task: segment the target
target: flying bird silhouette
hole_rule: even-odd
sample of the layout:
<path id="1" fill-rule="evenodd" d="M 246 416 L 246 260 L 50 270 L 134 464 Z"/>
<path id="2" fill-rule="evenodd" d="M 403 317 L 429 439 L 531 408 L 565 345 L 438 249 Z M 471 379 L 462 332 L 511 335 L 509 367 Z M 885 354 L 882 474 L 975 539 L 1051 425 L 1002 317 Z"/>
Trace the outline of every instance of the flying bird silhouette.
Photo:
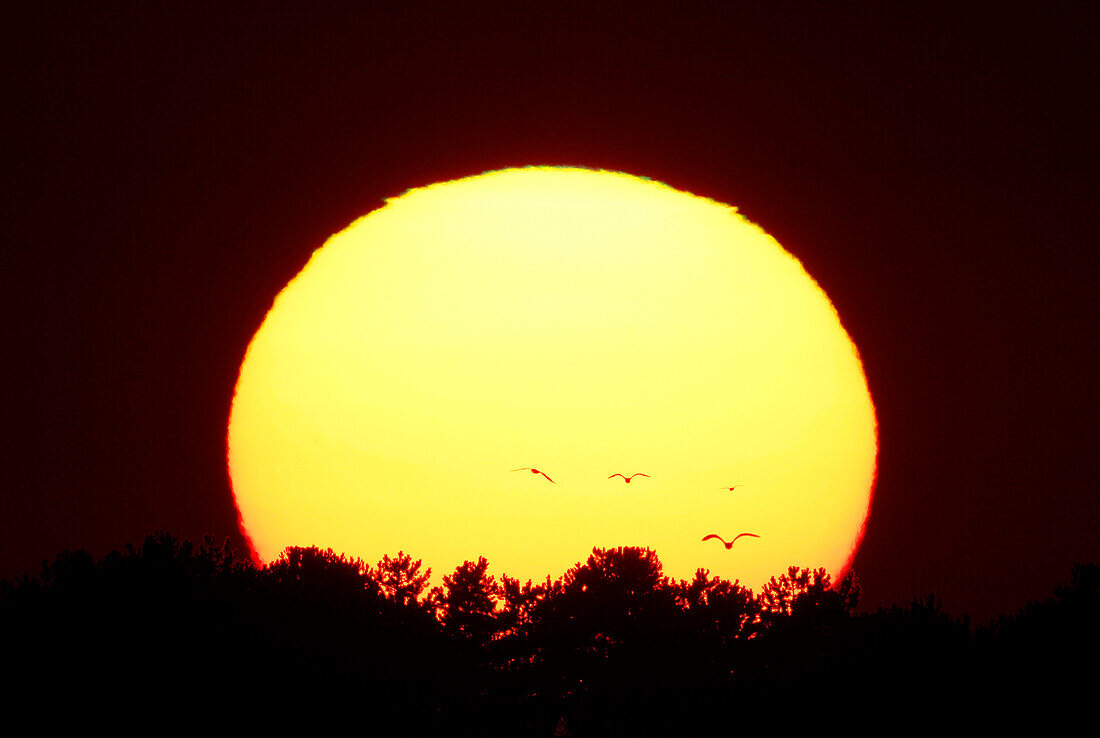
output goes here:
<path id="1" fill-rule="evenodd" d="M 743 484 L 737 484 L 727 487 L 720 488 L 720 489 L 724 489 L 730 491 L 732 491 L 741 486 L 746 486 Z"/>
<path id="2" fill-rule="evenodd" d="M 639 476 L 650 477 L 650 475 L 642 473 L 636 473 L 629 476 L 631 477 L 627 477 L 620 473 L 616 473 L 607 477 L 610 479 L 616 476 L 622 477 L 626 483 L 630 483 L 634 477 Z"/>
<path id="3" fill-rule="evenodd" d="M 741 533 L 732 540 L 728 542 L 716 534 L 709 534 L 700 540 L 705 541 L 712 538 L 716 538 L 724 544 L 726 549 L 731 550 L 733 543 L 741 537 L 746 536 L 755 537 L 759 538 L 759 535 L 750 533 Z"/>
<path id="4" fill-rule="evenodd" d="M 546 478 L 549 482 L 557 484 L 549 476 L 537 469 L 528 467 L 524 468 L 514 469 L 510 471 L 521 471 L 528 470 L 535 474 L 539 474 Z"/>

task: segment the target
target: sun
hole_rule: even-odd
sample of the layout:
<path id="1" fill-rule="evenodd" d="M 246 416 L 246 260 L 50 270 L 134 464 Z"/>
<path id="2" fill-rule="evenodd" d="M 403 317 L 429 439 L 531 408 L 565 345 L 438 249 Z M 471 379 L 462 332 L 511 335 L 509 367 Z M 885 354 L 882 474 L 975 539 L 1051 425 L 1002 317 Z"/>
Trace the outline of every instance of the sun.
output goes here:
<path id="1" fill-rule="evenodd" d="M 873 488 L 877 447 L 875 413 L 857 352 L 827 297 L 794 257 L 730 206 L 624 173 L 563 167 L 507 169 L 408 191 L 328 240 L 277 297 L 242 362 L 228 426 L 228 465 L 240 516 L 258 554 L 269 561 L 288 545 L 328 547 L 373 562 L 400 549 L 426 561 L 437 581 L 465 560 L 486 556 L 492 570 L 525 580 L 558 576 L 596 547 L 643 546 L 655 549 L 669 575 L 689 580 L 698 567 L 755 588 L 790 565 L 823 567 L 840 576 L 859 543 Z"/>

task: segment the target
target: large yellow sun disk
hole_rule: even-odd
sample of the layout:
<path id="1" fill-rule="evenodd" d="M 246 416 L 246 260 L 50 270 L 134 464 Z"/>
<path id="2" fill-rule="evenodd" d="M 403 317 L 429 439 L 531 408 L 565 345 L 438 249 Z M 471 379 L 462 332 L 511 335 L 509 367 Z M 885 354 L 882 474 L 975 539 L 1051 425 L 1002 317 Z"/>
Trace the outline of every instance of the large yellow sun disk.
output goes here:
<path id="1" fill-rule="evenodd" d="M 875 415 L 858 355 L 827 298 L 794 258 L 733 208 L 625 174 L 570 168 L 528 168 L 502 171 L 410 191 L 331 237 L 276 300 L 242 362 L 228 432 L 230 474 L 242 520 L 261 558 L 272 559 L 287 545 L 320 545 L 373 561 L 400 549 L 423 558 L 439 578 L 464 560 L 484 554 L 495 571 L 524 579 L 558 575 L 597 546 L 637 545 L 654 548 L 671 576 L 689 578 L 699 566 L 754 587 L 791 565 L 823 566 L 839 575 L 855 551 L 869 506 L 876 456 Z M 756 532 L 730 549 L 701 537 L 712 532 L 729 539 L 741 532 Z M 625 484 L 616 474 L 649 473 Z M 553 478 L 513 470 L 535 467 Z"/>

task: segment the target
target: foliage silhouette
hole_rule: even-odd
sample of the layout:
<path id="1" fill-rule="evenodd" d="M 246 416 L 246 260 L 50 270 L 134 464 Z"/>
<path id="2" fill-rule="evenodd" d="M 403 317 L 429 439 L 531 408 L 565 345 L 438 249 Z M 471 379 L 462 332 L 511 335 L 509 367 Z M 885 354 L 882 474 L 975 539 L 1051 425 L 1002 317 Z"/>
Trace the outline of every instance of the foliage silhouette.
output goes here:
<path id="1" fill-rule="evenodd" d="M 544 584 L 534 585 L 530 579 L 522 586 L 518 580 L 504 574 L 501 579 L 500 597 L 501 597 L 500 609 L 497 613 L 497 630 L 500 637 L 525 637 L 529 635 L 534 622 L 534 616 L 537 608 L 554 589 L 549 575 Z"/>
<path id="2" fill-rule="evenodd" d="M 385 555 L 370 572 L 372 576 L 381 588 L 382 595 L 388 600 L 404 607 L 428 607 L 428 602 L 420 598 L 429 583 L 431 575 L 431 567 L 421 572 L 422 560 L 413 560 L 411 555 L 399 551 L 395 558 Z"/>
<path id="3" fill-rule="evenodd" d="M 443 586 L 433 588 L 429 597 L 443 626 L 446 631 L 479 644 L 486 644 L 496 631 L 495 618 L 497 600 L 501 593 L 501 589 L 495 578 L 487 574 L 488 562 L 483 556 L 476 562 L 467 561 L 457 567 L 453 573 L 443 578 Z"/>
<path id="4" fill-rule="evenodd" d="M 624 730 L 632 733 L 655 724 L 658 716 L 654 713 L 675 687 L 673 675 L 681 671 L 674 634 L 679 611 L 672 582 L 664 575 L 657 554 L 649 548 L 622 547 L 613 549 L 594 548 L 587 561 L 568 570 L 538 612 L 542 626 L 536 643 L 552 680 L 544 685 L 546 691 L 554 690 L 562 700 L 561 711 L 567 725 L 586 725 L 604 734 Z"/>
<path id="5" fill-rule="evenodd" d="M 1092 672 L 1100 652 L 1100 565 L 1076 563 L 1072 566 L 1069 584 L 1055 588 L 1053 596 L 1042 601 L 1032 601 L 1016 614 L 1003 616 L 977 633 L 982 662 L 990 667 L 986 678 L 1002 702 L 1015 705 L 1056 704 L 1066 706 L 1075 704 L 1088 705 L 1094 701 L 1094 680 L 1081 677 Z"/>
<path id="6" fill-rule="evenodd" d="M 0 583 L 0 625 L 7 637 L 4 663 L 21 683 L 7 695 L 13 704 L 63 700 L 77 714 L 125 699 L 140 714 L 214 715 L 217 710 L 276 704 L 277 719 L 375 715 L 404 716 L 408 732 L 604 735 L 674 734 L 736 719 L 746 729 L 783 717 L 784 725 L 821 723 L 820 706 L 858 703 L 861 718 L 913 713 L 947 719 L 961 710 L 985 719 L 1020 705 L 1087 705 L 1086 683 L 1075 676 L 1098 656 L 1096 625 L 1100 614 L 1100 567 L 1075 565 L 1070 582 L 1050 598 L 974 631 L 966 618 L 951 618 L 932 595 L 903 606 L 856 613 L 860 587 L 851 573 L 835 585 L 826 571 L 792 568 L 770 580 L 758 594 L 700 568 L 689 582 L 666 577 L 656 552 L 638 547 L 598 548 L 559 577 L 539 583 L 489 575 L 487 560 L 466 561 L 428 593 L 429 570 L 403 550 L 371 566 L 326 548 L 289 548 L 273 563 L 259 569 L 227 544 L 207 539 L 199 546 L 160 533 L 96 560 L 83 551 L 61 553 L 35 576 Z"/>

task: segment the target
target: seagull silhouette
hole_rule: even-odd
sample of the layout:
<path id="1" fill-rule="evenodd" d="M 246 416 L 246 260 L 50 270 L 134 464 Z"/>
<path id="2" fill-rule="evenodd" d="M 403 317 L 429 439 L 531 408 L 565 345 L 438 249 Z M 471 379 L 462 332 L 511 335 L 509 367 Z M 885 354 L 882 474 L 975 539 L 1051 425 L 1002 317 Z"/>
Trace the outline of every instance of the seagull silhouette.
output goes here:
<path id="1" fill-rule="evenodd" d="M 724 489 L 730 491 L 732 491 L 741 486 L 746 486 L 743 484 L 737 484 L 727 487 L 720 488 L 720 489 Z"/>
<path id="2" fill-rule="evenodd" d="M 620 473 L 616 473 L 608 477 L 608 480 L 616 476 L 622 477 L 626 483 L 630 483 L 634 477 L 639 476 L 650 477 L 650 475 L 642 473 L 637 473 L 633 474 L 629 477 L 624 476 Z"/>
<path id="3" fill-rule="evenodd" d="M 524 468 L 514 469 L 510 471 L 521 471 L 528 470 L 535 474 L 540 474 L 544 477 L 549 481 L 556 484 L 552 479 L 543 472 L 537 469 L 528 467 Z"/>
<path id="4" fill-rule="evenodd" d="M 759 537 L 759 535 L 750 533 L 741 533 L 732 540 L 728 542 L 716 534 L 710 534 L 701 539 L 703 541 L 713 538 L 715 538 L 722 542 L 727 550 L 731 549 L 734 542 L 742 536 Z"/>

